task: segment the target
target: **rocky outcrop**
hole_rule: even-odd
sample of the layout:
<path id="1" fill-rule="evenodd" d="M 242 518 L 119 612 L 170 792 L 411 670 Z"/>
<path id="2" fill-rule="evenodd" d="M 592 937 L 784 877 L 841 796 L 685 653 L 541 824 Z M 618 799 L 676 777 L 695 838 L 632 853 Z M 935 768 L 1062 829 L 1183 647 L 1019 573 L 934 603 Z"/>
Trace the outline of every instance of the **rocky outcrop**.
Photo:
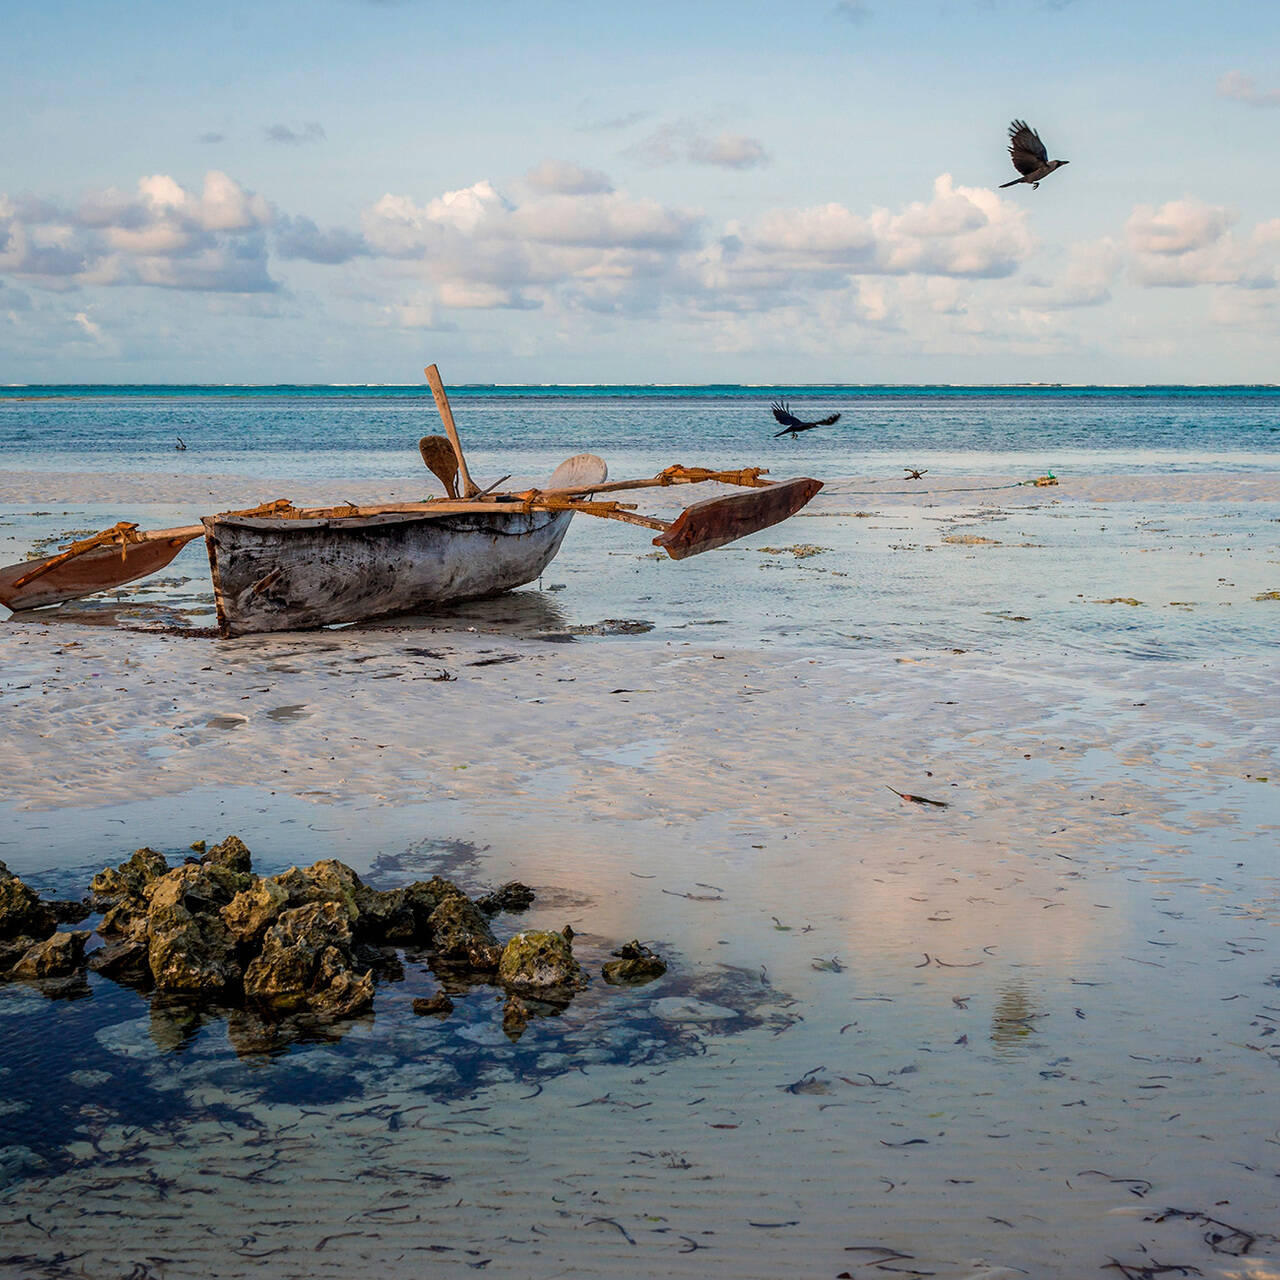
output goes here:
<path id="1" fill-rule="evenodd" d="M 642 985 L 662 976 L 667 971 L 666 963 L 654 952 L 636 940 L 632 940 L 612 953 L 617 959 L 604 963 L 602 975 L 608 984 L 623 986 Z"/>
<path id="2" fill-rule="evenodd" d="M 235 872 L 248 873 L 252 870 L 250 851 L 238 836 L 232 835 L 203 854 L 203 861 L 208 864 L 223 866 Z"/>
<path id="3" fill-rule="evenodd" d="M 364 1010 L 372 1003 L 374 986 L 372 971 L 357 977 L 351 970 L 354 963 L 352 925 L 339 901 L 315 902 L 283 911 L 264 936 L 262 950 L 244 972 L 244 990 L 247 998 L 286 1007 L 306 1004 L 317 1011 L 343 1017 Z"/>
<path id="4" fill-rule="evenodd" d="M 429 917 L 430 943 L 438 961 L 448 965 L 461 965 L 480 972 L 491 972 L 497 968 L 503 952 L 484 915 L 473 901 L 458 889 L 445 894 Z"/>
<path id="5" fill-rule="evenodd" d="M 83 963 L 85 946 L 90 936 L 89 931 L 55 932 L 51 937 L 30 947 L 10 971 L 10 976 L 18 978 L 37 979 L 66 977 L 78 971 Z"/>
<path id="6" fill-rule="evenodd" d="M 498 888 L 476 899 L 476 905 L 487 916 L 526 910 L 536 900 L 533 889 L 518 881 L 509 881 Z"/>
<path id="7" fill-rule="evenodd" d="M 215 864 L 205 865 L 195 863 L 174 869 L 147 886 L 146 935 L 149 967 L 158 990 L 203 996 L 217 996 L 238 985 L 242 973 L 233 936 L 220 914 L 241 888 L 242 874 Z"/>
<path id="8" fill-rule="evenodd" d="M 241 889 L 221 911 L 223 921 L 241 949 L 251 951 L 257 949 L 267 931 L 283 911 L 289 908 L 292 901 L 290 893 L 278 880 L 269 878 L 256 878 L 248 888 Z"/>
<path id="9" fill-rule="evenodd" d="M 18 877 L 9 872 L 4 863 L 0 862 L 0 939 L 10 939 L 22 936 L 43 939 L 54 931 L 57 921 L 54 911 L 39 899 L 38 895 Z"/>
<path id="10" fill-rule="evenodd" d="M 135 851 L 130 858 L 114 869 L 105 869 L 92 879 L 90 890 L 99 909 L 104 909 L 127 897 L 141 898 L 148 885 L 168 872 L 169 868 L 165 856 L 147 846 Z"/>
<path id="11" fill-rule="evenodd" d="M 104 869 L 90 883 L 90 893 L 93 904 L 105 914 L 97 932 L 105 936 L 118 935 L 135 936 L 145 934 L 148 909 L 146 893 L 149 886 L 169 872 L 169 866 L 163 855 L 147 847 L 135 851 L 131 857 L 114 869 Z"/>
<path id="12" fill-rule="evenodd" d="M 505 987 L 523 993 L 555 992 L 566 993 L 581 989 L 587 982 L 586 974 L 573 956 L 571 940 L 562 932 L 548 931 L 527 931 L 515 935 L 503 949 L 498 967 L 498 979 Z"/>
<path id="13" fill-rule="evenodd" d="M 589 980 L 573 954 L 573 931 L 524 931 L 503 946 L 492 931 L 492 917 L 529 908 L 535 897 L 530 887 L 513 880 L 473 900 L 457 884 L 438 876 L 388 890 L 373 889 L 344 863 L 330 858 L 265 877 L 253 873 L 251 852 L 238 837 L 230 837 L 171 868 L 164 854 L 145 847 L 92 879 L 90 903 L 45 903 L 0 863 L 0 978 L 40 981 L 43 992 L 88 993 L 83 977 L 88 931 L 55 932 L 58 921 L 76 923 L 91 909 L 104 913 L 97 929 L 105 943 L 88 956 L 87 966 L 100 975 L 154 991 L 152 1008 L 176 1044 L 212 1015 L 236 1020 L 235 1043 L 275 1045 L 305 1029 L 307 1034 L 370 1009 L 377 982 L 402 979 L 407 965 L 424 962 L 463 992 L 476 983 L 493 983 L 503 990 L 502 1030 L 516 1041 L 535 1019 L 561 1010 Z M 648 981 L 666 971 L 662 960 L 635 940 L 619 950 L 603 972 L 614 985 Z M 453 1011 L 453 1000 L 442 992 L 412 1001 L 415 1014 L 442 1017 Z"/>

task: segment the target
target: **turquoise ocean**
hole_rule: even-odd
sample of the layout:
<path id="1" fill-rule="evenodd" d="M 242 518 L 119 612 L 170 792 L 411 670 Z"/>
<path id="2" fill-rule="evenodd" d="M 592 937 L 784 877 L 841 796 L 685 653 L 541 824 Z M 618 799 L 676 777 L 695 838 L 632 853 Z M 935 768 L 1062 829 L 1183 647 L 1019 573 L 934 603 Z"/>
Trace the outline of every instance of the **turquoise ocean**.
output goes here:
<path id="1" fill-rule="evenodd" d="M 1280 387 L 894 386 L 463 386 L 449 388 L 465 446 L 477 472 L 538 475 L 571 453 L 587 450 L 604 455 L 614 476 L 675 462 L 792 467 L 797 460 L 819 476 L 895 474 L 908 464 L 943 474 L 1056 470 L 1078 475 L 1102 473 L 1273 470 L 1280 459 Z M 416 440 L 440 429 L 430 391 L 424 386 L 29 386 L 0 387 L 0 467 L 12 470 L 118 470 L 188 474 L 226 473 L 298 480 L 404 478 L 406 465 L 417 466 Z M 842 413 L 836 425 L 777 441 L 769 405 L 781 399 L 803 420 Z"/>

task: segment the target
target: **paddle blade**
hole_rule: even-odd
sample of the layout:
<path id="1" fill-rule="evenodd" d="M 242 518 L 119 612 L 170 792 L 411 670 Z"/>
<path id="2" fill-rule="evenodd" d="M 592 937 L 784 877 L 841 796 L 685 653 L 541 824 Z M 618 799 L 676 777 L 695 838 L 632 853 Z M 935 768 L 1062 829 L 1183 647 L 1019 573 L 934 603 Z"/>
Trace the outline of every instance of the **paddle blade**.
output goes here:
<path id="1" fill-rule="evenodd" d="M 654 545 L 664 548 L 670 557 L 677 560 L 711 550 L 787 519 L 810 501 L 823 486 L 821 481 L 809 478 L 797 478 L 780 483 L 691 504 L 654 541 Z"/>
<path id="2" fill-rule="evenodd" d="M 448 438 L 441 436 L 426 436 L 420 439 L 419 448 L 424 464 L 441 482 L 449 498 L 454 499 L 458 497 L 456 482 L 459 468 L 456 454 Z"/>
<path id="3" fill-rule="evenodd" d="M 54 557 L 25 561 L 0 568 L 0 602 L 15 612 L 60 603 L 117 587 L 157 571 L 170 563 L 186 543 L 204 531 L 198 527 L 195 532 L 183 530 L 125 545 L 123 555 L 119 545 L 102 546 L 75 556 L 19 586 L 12 585 L 18 580 L 29 576 Z"/>

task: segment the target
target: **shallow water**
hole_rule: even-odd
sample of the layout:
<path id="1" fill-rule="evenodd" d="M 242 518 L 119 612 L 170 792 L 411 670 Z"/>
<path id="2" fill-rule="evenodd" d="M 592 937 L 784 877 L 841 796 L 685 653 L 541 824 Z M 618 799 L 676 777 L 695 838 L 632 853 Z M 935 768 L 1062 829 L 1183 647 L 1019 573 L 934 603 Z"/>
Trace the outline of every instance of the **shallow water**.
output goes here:
<path id="1" fill-rule="evenodd" d="M 903 665 L 890 653 L 757 652 L 614 638 L 573 646 L 384 628 L 361 637 L 284 637 L 263 645 L 142 636 L 123 654 L 108 632 L 65 631 L 48 692 L 108 684 L 84 724 L 136 707 L 145 688 L 182 711 L 117 722 L 112 760 L 58 755 L 82 798 L 38 796 L 50 749 L 32 735 L 32 769 L 9 771 L 25 807 L 8 807 L 0 856 L 49 893 L 65 893 L 145 839 L 178 856 L 191 840 L 239 830 L 264 869 L 338 855 L 379 885 L 444 871 L 471 889 L 518 875 L 540 891 L 532 913 L 499 927 L 575 925 L 579 955 L 595 969 L 615 944 L 639 935 L 672 960 L 668 979 L 621 995 L 602 986 L 509 1045 L 491 992 L 476 988 L 446 1022 L 412 1017 L 407 1004 L 436 983 L 415 960 L 338 1039 L 275 1044 L 215 1009 L 195 1019 L 93 978 L 81 999 L 52 1002 L 26 985 L 0 989 L 8 1128 L 3 1274 L 320 1275 L 372 1264 L 389 1276 L 471 1267 L 514 1276 L 623 1275 L 930 1274 L 949 1277 L 1098 1274 L 1110 1262 L 1195 1266 L 1205 1276 L 1275 1276 L 1274 1201 L 1280 1134 L 1266 1118 L 1280 1060 L 1275 788 L 1269 664 L 1254 654 L 1212 663 L 1076 655 L 1047 672 L 1039 659 L 948 654 Z M 515 703 L 545 717 L 538 736 L 485 745 L 484 719 Z M 165 744 L 188 755 L 156 777 L 156 798 L 128 798 L 137 758 Z M 477 722 L 423 739 L 412 726 L 444 723 L 434 700 L 459 694 Z M 1218 1228 L 1165 1210 L 1201 1214 L 1250 1234 L 1244 1259 L 1207 1242 Z M 234 780 L 265 759 L 308 773 L 308 785 Z M 53 725 L 30 688 L 13 707 L 20 726 Z M 206 708 L 245 706 L 244 729 L 208 728 Z M 45 663 L 22 630 L 8 672 Z M 886 786 L 949 801 L 945 810 L 897 800 Z M 444 664 L 462 685 L 411 682 Z M 186 699 L 190 661 L 211 668 Z M 495 647 L 518 661 L 476 668 Z M 403 714 L 388 724 L 389 687 Z"/>
<path id="2" fill-rule="evenodd" d="M 144 842 L 179 858 L 193 840 L 242 834 L 261 872 L 338 856 L 379 887 L 446 873 L 471 890 L 519 877 L 539 891 L 529 915 L 500 919 L 499 932 L 573 924 L 579 957 L 596 973 L 614 946 L 638 936 L 669 958 L 670 973 L 652 986 L 617 992 L 602 983 L 510 1044 L 492 988 L 458 991 L 450 1019 L 415 1018 L 410 1000 L 437 988 L 423 957 L 403 956 L 404 978 L 382 982 L 372 1015 L 323 1034 L 278 1034 L 232 1010 L 184 1010 L 92 976 L 78 989 L 0 985 L 0 1276 L 186 1277 L 463 1274 L 619 1276 L 933 1275 L 958 1280 L 1084 1275 L 1280 1277 L 1280 1133 L 1272 1104 L 1280 1062 L 1279 766 L 1274 646 L 1280 566 L 1280 503 L 1268 498 L 1084 497 L 1018 489 L 911 499 L 837 480 L 808 514 L 737 546 L 678 564 L 653 558 L 636 530 L 578 521 L 541 584 L 495 601 L 340 631 L 223 642 L 191 630 L 212 620 L 200 546 L 142 589 L 0 626 L 0 858 L 44 892 L 69 897 Z M 123 519 L 179 524 L 178 504 L 43 503 L 4 513 L 5 560 L 70 531 Z"/>

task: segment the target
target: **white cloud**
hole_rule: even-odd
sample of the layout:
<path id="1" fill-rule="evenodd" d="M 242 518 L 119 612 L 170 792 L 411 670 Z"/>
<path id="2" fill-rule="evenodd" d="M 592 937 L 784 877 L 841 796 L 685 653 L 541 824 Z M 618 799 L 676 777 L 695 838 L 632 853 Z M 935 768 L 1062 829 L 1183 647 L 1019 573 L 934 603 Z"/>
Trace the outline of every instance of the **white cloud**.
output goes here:
<path id="1" fill-rule="evenodd" d="M 274 216 L 269 203 L 217 169 L 207 172 L 200 193 L 187 189 L 167 174 L 153 174 L 140 179 L 132 196 L 113 189 L 89 193 L 73 212 L 41 201 L 7 201 L 0 209 L 0 225 L 5 233 L 0 258 L 0 268 L 49 287 L 138 284 L 180 289 L 244 292 L 272 291 L 277 287 L 267 274 L 264 232 Z"/>
<path id="2" fill-rule="evenodd" d="M 1056 310 L 1103 305 L 1112 300 L 1112 287 L 1122 271 L 1124 256 L 1120 245 L 1109 236 L 1097 241 L 1074 245 L 1069 248 L 1065 267 L 1058 279 L 1031 278 L 1026 282 L 1034 292 L 1031 299 L 1035 307 Z"/>
<path id="3" fill-rule="evenodd" d="M 740 134 L 722 133 L 715 137 L 708 137 L 701 127 L 691 120 L 679 120 L 661 126 L 648 136 L 629 147 L 624 154 L 636 162 L 653 167 L 682 163 L 686 164 L 741 169 L 766 166 L 772 159 L 763 144 L 757 139 Z"/>
<path id="4" fill-rule="evenodd" d="M 637 280 L 670 269 L 680 252 L 696 245 L 702 215 L 613 191 L 575 195 L 537 194 L 518 204 L 507 199 L 486 180 L 445 194 L 420 205 L 408 196 L 387 194 L 365 211 L 362 220 L 365 240 L 374 252 L 404 262 L 406 270 L 435 282 L 438 304 L 454 309 L 527 308 L 542 305 L 553 292 L 572 283 L 580 289 L 588 282 Z"/>
<path id="5" fill-rule="evenodd" d="M 284 259 L 299 259 L 326 265 L 337 265 L 371 253 L 362 234 L 342 228 L 323 230 L 311 219 L 303 216 L 276 215 L 273 225 L 273 241 L 276 252 Z"/>
<path id="6" fill-rule="evenodd" d="M 80 325 L 89 336 L 97 339 L 101 338 L 101 330 L 99 326 L 89 318 L 85 312 L 77 312 L 74 317 L 75 322 Z"/>
<path id="7" fill-rule="evenodd" d="M 1280 244 L 1277 220 L 1264 222 L 1242 237 L 1231 230 L 1238 219 L 1234 211 L 1189 199 L 1168 202 L 1157 209 L 1148 205 L 1136 205 L 1124 228 L 1131 253 L 1131 275 L 1141 285 L 1156 287 L 1189 287 L 1199 285 L 1230 285 L 1255 289 L 1277 286 L 1277 248 Z"/>
<path id="8" fill-rule="evenodd" d="M 687 157 L 692 163 L 734 169 L 745 169 L 764 166 L 770 162 L 771 157 L 759 140 L 743 135 L 723 133 L 712 139 L 696 138 L 690 142 Z"/>
<path id="9" fill-rule="evenodd" d="M 729 265 L 733 272 L 780 272 L 830 280 L 851 274 L 912 274 L 990 278 L 1009 276 L 1031 255 L 1034 246 L 1025 210 L 985 188 L 956 187 L 950 175 L 944 173 L 935 182 L 931 201 L 914 203 L 897 213 L 881 208 L 860 216 L 837 202 L 808 209 L 780 209 L 764 216 L 757 227 L 738 230 L 741 254 L 735 252 Z"/>
<path id="10" fill-rule="evenodd" d="M 1231 100 L 1239 101 L 1255 107 L 1273 107 L 1280 106 L 1280 89 L 1258 90 L 1254 77 L 1238 69 L 1229 71 L 1221 76 L 1217 84 L 1217 92 L 1219 96 Z"/>
<path id="11" fill-rule="evenodd" d="M 1189 199 L 1168 202 L 1158 209 L 1148 205 L 1136 205 L 1125 225 L 1131 248 L 1138 254 L 1179 255 L 1205 248 L 1219 241 L 1237 216 L 1223 207 L 1211 206 Z"/>
<path id="12" fill-rule="evenodd" d="M 676 249 L 691 245 L 700 219 L 698 214 L 666 208 L 654 200 L 632 198 L 617 192 L 586 197 L 547 196 L 524 205 L 510 215 L 510 229 L 516 236 L 543 244 L 587 247 L 599 249 Z"/>
<path id="13" fill-rule="evenodd" d="M 562 160 L 546 159 L 526 173 L 524 179 L 527 185 L 541 192 L 565 195 L 575 195 L 611 193 L 614 189 L 608 177 L 600 171 L 585 168 Z"/>

